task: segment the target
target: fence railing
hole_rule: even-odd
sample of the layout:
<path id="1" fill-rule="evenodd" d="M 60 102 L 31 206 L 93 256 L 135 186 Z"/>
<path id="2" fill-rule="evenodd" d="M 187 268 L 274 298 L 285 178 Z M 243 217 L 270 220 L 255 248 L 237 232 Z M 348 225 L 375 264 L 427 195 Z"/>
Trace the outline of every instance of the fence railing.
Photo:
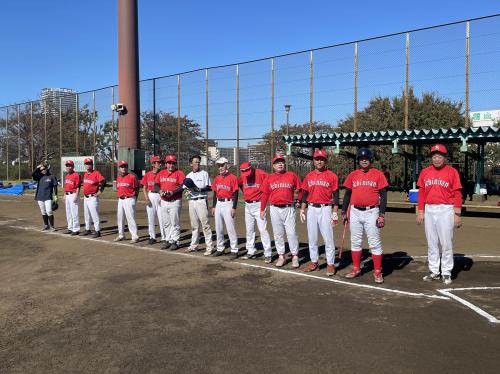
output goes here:
<path id="1" fill-rule="evenodd" d="M 208 164 L 215 157 L 233 148 L 235 163 L 248 159 L 266 166 L 273 154 L 282 147 L 281 136 L 291 129 L 310 131 L 320 128 L 333 131 L 339 125 L 352 122 L 351 131 L 362 131 L 366 125 L 364 110 L 375 97 L 402 98 L 403 116 L 396 121 L 400 129 L 411 128 L 418 119 L 412 117 L 411 95 L 418 97 L 429 92 L 460 106 L 466 125 L 470 125 L 469 111 L 500 108 L 500 15 L 485 17 L 397 33 L 251 61 L 202 69 L 140 81 L 141 129 L 141 146 L 148 154 L 176 153 L 184 164 L 192 153 L 201 153 Z M 57 155 L 94 155 L 100 163 L 113 165 L 116 159 L 118 142 L 118 119 L 110 106 L 118 101 L 118 88 L 113 86 L 85 92 L 67 94 L 40 100 L 0 107 L 0 179 L 25 179 L 44 154 L 53 152 Z M 249 144 L 254 151 L 247 152 Z"/>

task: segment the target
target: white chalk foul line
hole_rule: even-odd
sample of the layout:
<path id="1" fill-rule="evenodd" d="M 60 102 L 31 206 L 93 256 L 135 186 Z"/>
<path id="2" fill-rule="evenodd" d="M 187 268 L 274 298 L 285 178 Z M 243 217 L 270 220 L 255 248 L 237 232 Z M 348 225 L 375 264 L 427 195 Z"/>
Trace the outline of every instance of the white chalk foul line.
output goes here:
<path id="1" fill-rule="evenodd" d="M 413 297 L 420 297 L 443 300 L 449 300 L 449 298 L 445 296 L 411 292 L 394 289 L 356 283 L 302 273 L 288 270 L 236 261 L 227 261 L 209 256 L 201 256 L 188 253 L 168 251 L 165 251 L 160 249 L 150 248 L 122 242 L 111 242 L 100 239 L 83 237 L 79 237 L 77 239 L 93 241 L 103 244 L 118 246 L 124 246 L 132 248 L 172 255 L 188 257 L 206 261 L 218 262 L 219 263 L 240 265 L 242 267 L 256 268 L 279 273 L 311 279 L 329 282 L 360 288 L 375 290 L 390 293 Z M 11 225 L 10 228 L 34 231 L 38 231 L 38 229 L 34 227 L 20 227 Z M 67 237 L 67 235 L 59 232 L 44 232 L 44 234 L 55 235 L 63 237 Z"/>
<path id="2" fill-rule="evenodd" d="M 493 289 L 496 290 L 500 289 L 500 287 L 471 287 L 469 288 L 460 288 L 438 289 L 437 291 L 446 296 L 454 300 L 471 309 L 475 312 L 488 320 L 489 322 L 497 324 L 500 323 L 500 320 L 488 313 L 484 310 L 464 299 L 459 297 L 452 293 L 457 291 L 478 290 L 489 290 Z"/>

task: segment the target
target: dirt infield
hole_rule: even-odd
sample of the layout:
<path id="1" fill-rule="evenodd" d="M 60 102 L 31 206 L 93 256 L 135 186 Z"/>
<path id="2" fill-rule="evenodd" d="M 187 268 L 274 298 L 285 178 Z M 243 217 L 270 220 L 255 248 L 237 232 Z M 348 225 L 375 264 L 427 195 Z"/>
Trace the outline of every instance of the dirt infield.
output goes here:
<path id="1" fill-rule="evenodd" d="M 41 233 L 39 213 L 31 197 L 1 197 L 0 202 L 0 316 L 0 373 L 34 372 L 41 373 L 67 372 L 146 373 L 197 372 L 201 373 L 306 372 L 352 372 L 369 371 L 406 373 L 425 372 L 464 372 L 497 373 L 499 364 L 500 326 L 466 305 L 441 293 L 442 283 L 425 283 L 419 280 L 425 271 L 425 241 L 422 228 L 414 225 L 414 216 L 406 213 L 388 213 L 383 235 L 385 284 L 377 288 L 372 280 L 369 261 L 365 261 L 365 275 L 347 283 L 342 276 L 349 264 L 347 251 L 339 273 L 332 279 L 324 276 L 324 269 L 307 277 L 302 271 L 278 270 L 273 266 L 265 266 L 261 259 L 246 261 L 203 257 L 201 253 L 168 252 L 147 244 L 144 205 L 138 205 L 141 243 L 134 245 L 111 242 L 116 235 L 115 201 L 102 201 L 103 235 L 101 239 L 71 238 L 61 233 Z M 456 252 L 467 256 L 457 256 L 452 294 L 500 320 L 500 288 L 500 258 L 483 256 L 500 256 L 496 236 L 498 219 L 464 217 L 464 228 L 456 232 Z M 299 224 L 302 255 L 306 255 L 305 228 Z M 238 232 L 244 249 L 242 215 L 238 216 Z M 63 211 L 57 211 L 56 225 L 63 226 Z M 183 211 L 183 228 L 187 229 L 187 215 Z M 183 239 L 188 240 L 189 232 L 183 231 Z M 342 232 L 335 230 L 337 242 Z M 490 287 L 475 290 L 471 287 Z"/>

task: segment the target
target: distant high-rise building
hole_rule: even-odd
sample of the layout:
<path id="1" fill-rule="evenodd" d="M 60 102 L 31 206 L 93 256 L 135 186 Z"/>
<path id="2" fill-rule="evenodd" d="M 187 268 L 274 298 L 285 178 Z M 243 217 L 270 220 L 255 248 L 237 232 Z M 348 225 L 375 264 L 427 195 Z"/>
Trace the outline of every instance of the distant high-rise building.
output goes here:
<path id="1" fill-rule="evenodd" d="M 76 107 L 76 93 L 74 90 L 65 88 L 43 88 L 40 93 L 40 104 L 42 111 L 45 111 L 46 106 L 51 113 L 59 113 L 59 104 L 61 101 L 61 106 L 62 112 L 74 111 Z"/>
<path id="2" fill-rule="evenodd" d="M 263 167 L 267 167 L 270 163 L 270 146 L 267 144 L 253 144 L 248 146 L 248 159 L 253 165 Z"/>

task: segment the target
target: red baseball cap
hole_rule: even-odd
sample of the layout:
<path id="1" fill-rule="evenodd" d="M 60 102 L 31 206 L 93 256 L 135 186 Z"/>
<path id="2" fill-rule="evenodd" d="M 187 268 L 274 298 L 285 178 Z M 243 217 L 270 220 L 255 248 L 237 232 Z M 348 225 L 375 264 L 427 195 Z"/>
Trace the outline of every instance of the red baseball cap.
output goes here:
<path id="1" fill-rule="evenodd" d="M 118 162 L 118 167 L 120 167 L 124 166 L 128 167 L 128 162 L 123 160 L 122 160 Z"/>
<path id="2" fill-rule="evenodd" d="M 252 170 L 252 164 L 249 162 L 244 162 L 240 164 L 240 171 L 242 176 L 247 176 L 251 174 Z"/>
<path id="3" fill-rule="evenodd" d="M 172 162 L 176 163 L 177 161 L 176 156 L 169 154 L 170 155 L 166 155 L 164 159 L 165 162 Z"/>
<path id="4" fill-rule="evenodd" d="M 313 155 L 313 158 L 322 158 L 326 159 L 328 158 L 326 150 L 322 149 L 319 149 L 315 151 Z"/>
<path id="5" fill-rule="evenodd" d="M 281 160 L 285 161 L 285 156 L 281 154 L 278 154 L 273 157 L 272 161 L 273 165 L 276 161 Z"/>
<path id="6" fill-rule="evenodd" d="M 74 167 L 74 161 L 72 160 L 68 160 L 65 162 L 65 166 L 69 166 Z"/>
<path id="7" fill-rule="evenodd" d="M 91 158 L 85 158 L 84 160 L 84 164 L 90 163 L 93 164 L 93 159 Z"/>
<path id="8" fill-rule="evenodd" d="M 434 154 L 435 153 L 440 153 L 444 155 L 448 154 L 447 149 L 443 144 L 437 144 L 433 146 L 432 146 L 430 151 L 430 155 Z"/>
<path id="9" fill-rule="evenodd" d="M 159 156 L 152 156 L 150 159 L 150 163 L 159 162 L 161 162 L 161 160 Z"/>

